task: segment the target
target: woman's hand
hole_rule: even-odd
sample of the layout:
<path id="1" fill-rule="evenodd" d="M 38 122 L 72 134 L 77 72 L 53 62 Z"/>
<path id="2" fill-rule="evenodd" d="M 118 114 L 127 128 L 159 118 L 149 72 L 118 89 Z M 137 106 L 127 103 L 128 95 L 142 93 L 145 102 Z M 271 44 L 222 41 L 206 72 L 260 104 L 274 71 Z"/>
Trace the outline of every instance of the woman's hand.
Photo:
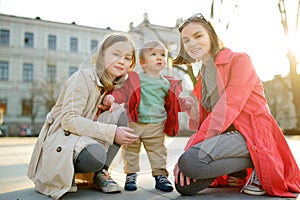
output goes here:
<path id="1" fill-rule="evenodd" d="M 188 96 L 186 97 L 184 97 L 183 100 L 185 106 L 187 110 L 189 110 L 195 105 L 195 101 L 192 97 Z"/>
<path id="2" fill-rule="evenodd" d="M 189 99 L 188 102 L 186 102 L 187 109 L 186 112 L 188 116 L 192 119 L 196 121 L 198 121 L 199 117 L 199 115 L 198 106 L 194 100 L 191 102 Z"/>
<path id="3" fill-rule="evenodd" d="M 121 127 L 117 127 L 114 140 L 115 142 L 121 145 L 128 144 L 130 144 L 138 139 L 138 136 L 131 134 L 133 133 L 133 129 L 132 129 L 128 127 L 124 127 L 120 126 Z"/>
<path id="4" fill-rule="evenodd" d="M 174 167 L 173 171 L 175 179 L 175 184 L 176 184 L 180 183 L 180 187 L 181 186 L 183 187 L 186 183 L 186 185 L 190 185 L 191 181 L 191 179 L 183 174 L 180 170 L 178 166 L 178 163 L 176 163 L 176 165 Z M 192 180 L 195 182 L 196 182 L 196 180 Z"/>

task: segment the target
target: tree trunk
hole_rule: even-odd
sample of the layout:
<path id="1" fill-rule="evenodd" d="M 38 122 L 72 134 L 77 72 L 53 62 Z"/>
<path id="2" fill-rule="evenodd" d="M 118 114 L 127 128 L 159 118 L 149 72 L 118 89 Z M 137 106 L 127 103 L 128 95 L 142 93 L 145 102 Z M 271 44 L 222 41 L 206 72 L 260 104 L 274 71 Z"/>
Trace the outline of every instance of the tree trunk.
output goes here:
<path id="1" fill-rule="evenodd" d="M 291 88 L 293 96 L 293 101 L 295 108 L 296 117 L 297 121 L 296 126 L 297 129 L 300 129 L 300 75 L 297 74 L 297 65 L 296 56 L 294 55 L 289 51 L 288 50 L 287 56 L 289 61 L 290 67 L 290 68 Z"/>

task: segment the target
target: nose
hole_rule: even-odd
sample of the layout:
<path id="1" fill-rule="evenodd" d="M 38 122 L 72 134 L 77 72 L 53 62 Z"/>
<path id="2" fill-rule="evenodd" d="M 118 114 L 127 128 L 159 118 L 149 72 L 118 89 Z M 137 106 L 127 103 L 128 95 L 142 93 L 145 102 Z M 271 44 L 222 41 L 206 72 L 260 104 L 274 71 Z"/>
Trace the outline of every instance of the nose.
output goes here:
<path id="1" fill-rule="evenodd" d="M 195 46 L 193 45 L 197 44 L 196 40 L 192 39 L 188 42 L 189 47 L 190 46 Z"/>
<path id="2" fill-rule="evenodd" d="M 163 56 L 159 54 L 158 54 L 156 58 L 158 60 L 162 60 L 163 58 Z"/>
<path id="3" fill-rule="evenodd" d="M 123 65 L 125 61 L 125 57 L 123 56 L 121 56 L 118 61 L 119 63 Z"/>

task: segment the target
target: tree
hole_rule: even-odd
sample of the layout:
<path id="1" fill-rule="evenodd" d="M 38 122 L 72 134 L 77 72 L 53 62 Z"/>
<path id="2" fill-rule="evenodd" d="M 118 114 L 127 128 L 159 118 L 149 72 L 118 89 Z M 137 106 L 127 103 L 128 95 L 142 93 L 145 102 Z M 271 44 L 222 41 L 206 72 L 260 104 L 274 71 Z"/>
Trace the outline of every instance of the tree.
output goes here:
<path id="1" fill-rule="evenodd" d="M 34 81 L 32 82 L 30 102 L 31 102 L 31 113 L 30 117 L 32 130 L 34 135 L 38 134 L 34 132 L 36 129 L 36 119 L 39 114 L 41 114 L 45 115 L 44 111 L 45 112 L 48 113 L 54 105 L 56 101 L 58 89 L 60 88 L 61 83 L 57 83 L 53 81 Z M 40 129 L 39 125 L 37 127 Z"/>
<path id="2" fill-rule="evenodd" d="M 291 87 L 289 87 L 293 95 L 293 101 L 295 108 L 297 121 L 296 128 L 300 129 L 300 76 L 297 72 L 297 67 L 298 63 L 297 59 L 296 54 L 292 48 L 292 46 L 287 46 L 287 53 L 286 53 L 290 66 L 289 76 L 290 78 L 291 83 Z M 294 33 L 298 33 L 299 18 L 300 6 L 300 0 L 298 0 L 298 4 L 296 13 L 294 17 L 294 18 L 289 18 L 292 21 L 288 21 L 288 15 L 286 8 L 286 5 L 284 0 L 278 0 L 277 5 L 278 3 L 278 8 L 280 13 L 282 26 L 284 31 L 284 34 L 287 39 Z M 294 24 L 291 23 L 294 22 Z M 291 16 L 290 14 L 289 17 Z"/>

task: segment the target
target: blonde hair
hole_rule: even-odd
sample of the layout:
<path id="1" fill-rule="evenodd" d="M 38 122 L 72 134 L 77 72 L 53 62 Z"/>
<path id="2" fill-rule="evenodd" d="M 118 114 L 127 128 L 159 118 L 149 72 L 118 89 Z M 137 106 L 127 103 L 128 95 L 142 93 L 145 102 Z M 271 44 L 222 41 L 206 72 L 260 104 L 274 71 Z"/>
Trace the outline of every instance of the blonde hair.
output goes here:
<path id="1" fill-rule="evenodd" d="M 125 80 L 128 74 L 115 78 L 107 72 L 103 63 L 104 54 L 105 50 L 114 44 L 118 42 L 124 42 L 128 41 L 131 43 L 132 47 L 132 58 L 130 66 L 130 70 L 132 70 L 135 66 L 136 62 L 134 46 L 133 42 L 130 38 L 128 34 L 119 32 L 117 33 L 112 33 L 105 37 L 100 46 L 97 52 L 97 53 L 93 59 L 94 62 L 96 67 L 96 71 L 99 78 L 104 87 L 105 90 L 111 91 L 115 88 L 121 87 Z"/>
<path id="2" fill-rule="evenodd" d="M 145 42 L 141 47 L 139 51 L 139 59 L 141 64 L 141 60 L 144 60 L 144 54 L 146 51 L 150 51 L 154 49 L 158 49 L 163 50 L 166 52 L 166 57 L 168 53 L 168 51 L 164 44 L 161 42 L 157 40 L 153 40 L 151 41 Z"/>

